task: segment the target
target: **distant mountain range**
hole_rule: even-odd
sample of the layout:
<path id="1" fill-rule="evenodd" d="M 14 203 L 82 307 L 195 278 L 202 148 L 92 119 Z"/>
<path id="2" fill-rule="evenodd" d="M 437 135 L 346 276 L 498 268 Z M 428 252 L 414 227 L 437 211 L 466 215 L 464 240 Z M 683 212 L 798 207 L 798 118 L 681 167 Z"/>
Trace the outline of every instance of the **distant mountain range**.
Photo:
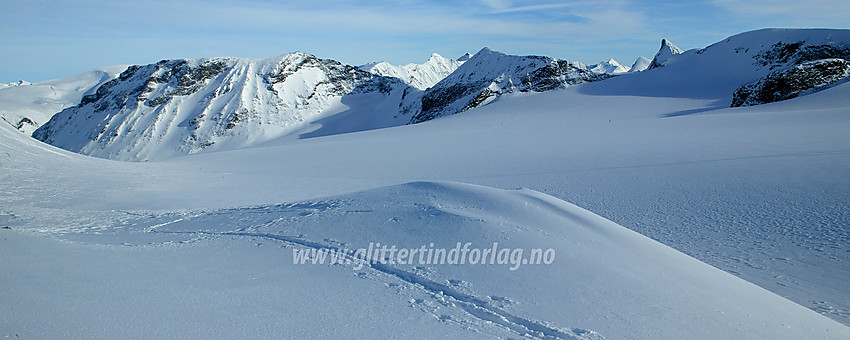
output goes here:
<path id="1" fill-rule="evenodd" d="M 509 56 L 486 48 L 473 56 L 466 55 L 456 60 L 434 54 L 425 63 L 398 66 L 380 62 L 358 67 L 300 52 L 260 59 L 220 58 L 164 60 L 155 64 L 130 66 L 119 75 L 105 74 L 100 84 L 92 82 L 76 104 L 61 111 L 32 134 L 35 138 L 69 150 L 98 157 L 125 160 L 142 160 L 164 158 L 190 153 L 248 147 L 288 135 L 305 138 L 415 123 L 468 110 L 486 104 L 502 95 L 515 92 L 540 92 L 604 79 L 612 74 L 626 73 L 625 68 L 613 61 L 591 66 L 536 56 Z"/>
<path id="2" fill-rule="evenodd" d="M 386 62 L 369 63 L 358 67 L 300 52 L 259 59 L 219 58 L 164 60 L 154 64 L 105 68 L 58 80 L 32 84 L 23 81 L 0 86 L 0 117 L 8 123 L 40 140 L 68 150 L 98 157 L 123 160 L 143 160 L 165 158 L 192 153 L 248 147 L 286 136 L 305 138 L 418 123 L 480 107 L 509 94 L 548 91 L 663 68 L 678 63 L 689 63 L 704 68 L 714 68 L 718 65 L 744 65 L 722 71 L 742 80 L 736 98 L 747 95 L 747 100 L 734 100 L 736 105 L 753 105 L 782 98 L 748 93 L 773 91 L 768 86 L 794 87 L 784 99 L 806 94 L 810 88 L 824 88 L 847 78 L 840 63 L 817 63 L 794 74 L 797 78 L 831 65 L 835 71 L 819 71 L 822 81 L 807 85 L 794 83 L 776 72 L 808 62 L 833 58 L 850 60 L 847 32 L 843 30 L 760 30 L 735 36 L 706 48 L 686 52 L 665 39 L 653 59 L 640 57 L 629 68 L 612 59 L 593 65 L 540 56 L 508 55 L 485 48 L 474 55 L 467 54 L 454 60 L 435 53 L 423 64 L 392 65 Z M 770 81 L 758 80 L 773 71 Z"/>

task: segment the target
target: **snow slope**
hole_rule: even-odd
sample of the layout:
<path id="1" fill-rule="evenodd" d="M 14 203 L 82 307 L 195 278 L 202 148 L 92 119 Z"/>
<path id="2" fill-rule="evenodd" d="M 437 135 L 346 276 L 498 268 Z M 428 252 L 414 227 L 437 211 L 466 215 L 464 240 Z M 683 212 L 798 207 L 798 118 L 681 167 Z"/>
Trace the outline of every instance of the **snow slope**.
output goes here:
<path id="1" fill-rule="evenodd" d="M 408 84 L 421 90 L 424 90 L 434 85 L 457 69 L 464 61 L 455 60 L 443 57 L 437 53 L 433 53 L 425 63 L 419 64 L 412 63 L 404 65 L 393 65 L 386 62 L 379 62 L 360 66 L 361 69 L 378 75 L 398 78 Z"/>
<path id="2" fill-rule="evenodd" d="M 98 86 L 114 78 L 128 66 L 120 65 L 96 69 L 69 77 L 36 83 L 32 83 L 21 81 L 0 86 L 0 118 L 25 134 L 29 135 L 40 126 L 48 121 L 53 115 L 66 108 L 78 104 L 83 96 L 93 93 Z"/>

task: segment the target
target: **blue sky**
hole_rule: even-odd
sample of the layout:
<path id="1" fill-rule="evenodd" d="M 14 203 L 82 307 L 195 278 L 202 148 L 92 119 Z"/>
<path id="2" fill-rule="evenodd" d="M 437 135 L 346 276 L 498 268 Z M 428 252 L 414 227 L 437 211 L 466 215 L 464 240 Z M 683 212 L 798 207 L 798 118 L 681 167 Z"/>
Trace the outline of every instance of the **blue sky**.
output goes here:
<path id="1" fill-rule="evenodd" d="M 38 81 L 73 75 L 96 67 L 120 64 L 148 64 L 162 59 L 222 56 L 261 57 L 299 51 L 354 64 L 383 60 L 396 64 L 425 61 L 433 51 L 452 58 L 487 47 L 510 54 L 535 54 L 592 63 L 613 58 L 628 66 L 639 56 L 653 57 L 663 37 L 685 49 L 702 47 L 737 33 L 765 27 L 811 27 L 850 28 L 850 1 L 751 0 L 657 1 L 604 0 L 592 1 L 512 1 L 508 0 L 426 1 L 365 1 L 343 0 L 283 1 L 157 0 L 133 2 L 113 1 L 36 1 L 0 0 L 0 83 L 20 80 Z"/>

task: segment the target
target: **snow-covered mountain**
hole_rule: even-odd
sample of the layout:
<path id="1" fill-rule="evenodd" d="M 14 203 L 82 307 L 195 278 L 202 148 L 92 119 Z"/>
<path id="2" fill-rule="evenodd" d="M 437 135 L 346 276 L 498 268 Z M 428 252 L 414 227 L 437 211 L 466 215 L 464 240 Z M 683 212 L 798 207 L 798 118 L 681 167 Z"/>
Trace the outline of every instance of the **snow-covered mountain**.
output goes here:
<path id="1" fill-rule="evenodd" d="M 298 52 L 274 57 L 257 59 L 219 58 L 184 60 L 164 60 L 155 64 L 130 67 L 117 78 L 100 86 L 95 93 L 83 97 L 79 105 L 63 110 L 32 134 L 35 138 L 65 149 L 93 156 L 124 160 L 144 160 L 209 150 L 235 149 L 254 145 L 307 128 L 310 124 L 327 116 L 341 114 L 357 122 L 368 121 L 368 129 L 402 124 L 409 118 L 401 116 L 405 109 L 402 105 L 407 94 L 416 90 L 395 78 L 378 76 L 349 65 Z M 353 124 L 339 124 L 333 125 L 347 133 Z"/>
<path id="2" fill-rule="evenodd" d="M 594 65 L 587 66 L 589 70 L 596 73 L 609 74 L 615 75 L 629 72 L 630 68 L 626 66 L 621 65 L 615 59 L 611 59 Z"/>
<path id="3" fill-rule="evenodd" d="M 650 63 L 648 69 L 652 69 L 662 67 L 666 64 L 669 59 L 675 55 L 685 52 L 665 39 L 662 39 L 660 48 Z"/>
<path id="4" fill-rule="evenodd" d="M 90 94 L 100 85 L 114 78 L 127 67 L 127 64 L 96 69 L 72 76 L 35 83 L 20 81 L 0 86 L 0 120 L 13 126 L 20 131 L 28 135 L 51 118 L 51 116 L 64 109 L 78 104 L 83 96 Z"/>
<path id="5" fill-rule="evenodd" d="M 421 103 L 421 111 L 411 118 L 411 123 L 417 123 L 479 107 L 488 103 L 502 95 L 515 92 L 542 92 L 605 79 L 607 75 L 589 71 L 584 65 L 579 65 L 563 60 L 540 56 L 523 56 L 507 55 L 485 47 L 446 78 L 425 91 Z"/>
<path id="6" fill-rule="evenodd" d="M 450 59 L 442 56 L 434 52 L 431 57 L 423 64 L 418 64 L 412 63 L 404 65 L 393 65 L 386 62 L 380 62 L 363 65 L 359 68 L 381 76 L 396 77 L 408 84 L 419 89 L 424 90 L 434 85 L 457 69 L 464 61 Z"/>
<path id="7" fill-rule="evenodd" d="M 639 72 L 648 69 L 652 62 L 653 61 L 643 56 L 639 56 L 634 62 L 629 70 L 629 72 Z"/>

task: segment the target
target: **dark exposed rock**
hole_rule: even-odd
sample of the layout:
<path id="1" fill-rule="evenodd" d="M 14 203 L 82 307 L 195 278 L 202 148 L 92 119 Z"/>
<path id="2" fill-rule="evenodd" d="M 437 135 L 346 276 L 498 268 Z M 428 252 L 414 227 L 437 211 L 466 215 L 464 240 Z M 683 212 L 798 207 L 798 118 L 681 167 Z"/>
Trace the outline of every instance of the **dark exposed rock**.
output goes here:
<path id="1" fill-rule="evenodd" d="M 808 45 L 803 41 L 789 43 L 777 42 L 768 49 L 761 51 L 754 56 L 756 66 L 768 67 L 772 70 L 790 64 L 794 65 L 817 60 L 832 58 L 837 58 L 846 60 L 850 60 L 850 44 L 845 43 L 833 45 Z"/>
<path id="2" fill-rule="evenodd" d="M 837 82 L 847 78 L 850 73 L 850 65 L 845 59 L 823 59 L 803 63 L 787 69 L 774 71 L 759 80 L 742 86 L 735 91 L 731 105 L 733 107 L 748 106 L 774 102 L 795 98 L 800 95 L 818 91 L 824 89 Z M 778 50 L 777 58 L 795 58 L 796 52 L 788 52 L 797 49 L 793 47 Z"/>
<path id="3" fill-rule="evenodd" d="M 37 124 L 33 121 L 30 119 L 26 117 L 23 117 L 15 126 L 18 130 L 22 129 L 25 125 L 37 126 Z"/>

